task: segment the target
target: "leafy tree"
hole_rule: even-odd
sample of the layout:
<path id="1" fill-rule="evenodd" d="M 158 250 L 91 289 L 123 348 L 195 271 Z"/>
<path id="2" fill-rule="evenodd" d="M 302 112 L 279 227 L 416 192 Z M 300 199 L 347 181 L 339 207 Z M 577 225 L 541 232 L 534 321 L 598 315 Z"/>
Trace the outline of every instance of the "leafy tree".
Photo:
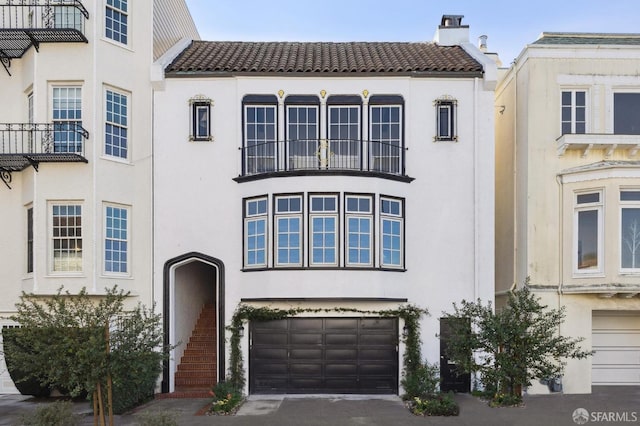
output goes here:
<path id="1" fill-rule="evenodd" d="M 138 304 L 133 310 L 126 311 L 123 305 L 130 293 L 118 290 L 116 286 L 100 297 L 89 295 L 84 287 L 77 295 L 59 289 L 56 295 L 46 297 L 23 293 L 17 306 L 17 313 L 10 318 L 19 324 L 20 328 L 11 330 L 12 336 L 6 341 L 5 352 L 11 354 L 12 367 L 24 373 L 26 379 L 35 378 L 44 386 L 62 389 L 74 397 L 86 394 L 93 396 L 94 415 L 104 424 L 105 407 L 109 409 L 110 421 L 113 407 L 124 409 L 152 395 L 156 381 L 169 348 L 162 348 L 163 338 L 160 315 Z M 112 388 L 122 395 L 114 402 L 111 397 Z"/>
<path id="2" fill-rule="evenodd" d="M 498 312 L 494 312 L 490 301 L 485 306 L 479 299 L 475 302 L 462 301 L 459 305 L 454 304 L 454 313 L 445 313 L 444 317 L 455 318 L 467 318 L 471 322 L 461 321 L 452 321 L 452 332 L 447 343 L 447 356 L 454 361 L 460 370 L 469 373 L 479 373 L 486 388 L 494 393 L 494 399 L 501 395 L 509 395 L 514 397 L 508 400 L 520 400 L 523 386 L 529 386 L 534 379 L 547 379 L 561 376 L 568 358 L 583 359 L 593 352 L 581 350 L 579 344 L 583 339 L 558 335 L 558 330 L 565 317 L 564 307 L 556 310 L 540 304 L 539 299 L 530 292 L 526 281 L 524 288 L 511 292 L 506 306 Z"/>

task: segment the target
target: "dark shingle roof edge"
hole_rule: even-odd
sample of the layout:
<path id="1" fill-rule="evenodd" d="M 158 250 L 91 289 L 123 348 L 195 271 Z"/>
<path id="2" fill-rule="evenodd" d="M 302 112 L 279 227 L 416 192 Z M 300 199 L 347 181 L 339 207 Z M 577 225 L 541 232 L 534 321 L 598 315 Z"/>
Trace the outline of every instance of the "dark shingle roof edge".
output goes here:
<path id="1" fill-rule="evenodd" d="M 473 77 L 482 76 L 483 66 L 459 46 L 442 46 L 431 43 L 385 42 L 221 42 L 194 41 L 164 70 L 168 77 L 258 75 L 287 74 L 293 76 L 355 76 L 372 75 L 443 76 Z"/>
<path id="2" fill-rule="evenodd" d="M 640 45 L 640 33 L 581 33 L 559 32 L 543 32 L 537 40 L 532 44 L 543 45 L 628 45 L 633 46 Z"/>

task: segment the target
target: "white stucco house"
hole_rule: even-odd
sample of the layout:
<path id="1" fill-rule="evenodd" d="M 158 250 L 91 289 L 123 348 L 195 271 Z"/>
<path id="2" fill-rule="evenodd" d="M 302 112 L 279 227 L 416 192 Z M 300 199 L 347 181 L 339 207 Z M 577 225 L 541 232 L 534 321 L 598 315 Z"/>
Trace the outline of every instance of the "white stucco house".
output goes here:
<path id="1" fill-rule="evenodd" d="M 469 28 L 461 23 L 462 16 L 444 16 L 432 42 L 410 43 L 358 42 L 345 43 L 192 41 L 177 55 L 166 55 L 155 64 L 153 116 L 154 299 L 163 309 L 168 344 L 191 342 L 177 347 L 164 373 L 162 392 L 184 391 L 225 379 L 229 362 L 229 331 L 225 329 L 239 304 L 285 308 L 317 309 L 281 321 L 244 323 L 241 340 L 248 393 L 399 393 L 402 364 L 402 320 L 376 316 L 375 312 L 410 304 L 429 309 L 431 316 L 422 319 L 422 354 L 431 363 L 441 361 L 439 317 L 461 299 L 494 299 L 494 91 L 497 75 L 495 62 L 469 41 Z M 209 352 L 200 354 L 211 374 L 185 374 L 181 364 L 194 361 L 192 329 L 206 335 L 197 319 L 203 315 L 217 324 Z M 443 386 L 469 391 L 469 378 L 448 378 Z M 443 374 L 448 375 L 449 364 L 443 359 Z"/>
<path id="2" fill-rule="evenodd" d="M 559 332 L 568 336 L 584 338 L 584 348 L 595 350 L 594 356 L 569 362 L 561 382 L 564 393 L 590 393 L 594 385 L 640 385 L 640 249 L 639 227 L 640 215 L 640 163 L 637 156 L 640 145 L 640 34 L 601 34 L 543 33 L 540 38 L 526 47 L 500 81 L 496 90 L 496 292 L 498 305 L 512 285 L 522 285 L 529 276 L 531 290 L 548 306 L 566 308 L 566 319 Z M 549 392 L 548 388 L 537 383 L 528 391 L 532 393 Z"/>
<path id="3" fill-rule="evenodd" d="M 22 1 L 0 0 L 0 236 L 0 318 L 12 315 L 22 290 L 44 296 L 56 293 L 61 286 L 73 293 L 84 287 L 93 295 L 103 294 L 105 288 L 116 285 L 132 293 L 131 303 L 152 304 L 152 133 L 150 68 L 153 62 L 183 37 L 198 39 L 198 33 L 183 0 L 156 0 L 152 2 L 130 2 L 126 0 Z M 0 355 L 0 393 L 17 393 Z M 0 326 L 12 326 L 8 320 L 1 319 Z"/>

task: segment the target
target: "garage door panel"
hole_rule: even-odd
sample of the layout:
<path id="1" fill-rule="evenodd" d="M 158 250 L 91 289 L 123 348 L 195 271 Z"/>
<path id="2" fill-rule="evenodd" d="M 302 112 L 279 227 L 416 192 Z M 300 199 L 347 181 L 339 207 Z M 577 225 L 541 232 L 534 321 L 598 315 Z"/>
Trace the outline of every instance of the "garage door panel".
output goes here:
<path id="1" fill-rule="evenodd" d="M 368 329 L 389 330 L 393 330 L 395 327 L 395 319 L 388 318 L 384 319 L 385 318 L 368 319 L 364 318 L 366 319 L 362 319 L 361 324 L 362 329 Z"/>
<path id="2" fill-rule="evenodd" d="M 607 332 L 599 331 L 593 333 L 593 346 L 611 346 L 626 347 L 633 346 L 640 347 L 640 331 L 613 331 Z"/>
<path id="3" fill-rule="evenodd" d="M 355 348 L 353 349 L 326 349 L 325 356 L 327 360 L 352 360 L 357 359 L 358 350 Z"/>
<path id="4" fill-rule="evenodd" d="M 386 318 L 289 318 L 285 329 L 279 321 L 277 328 L 265 327 L 263 323 L 250 324 L 249 381 L 251 393 L 398 393 L 398 320 Z"/>
<path id="5" fill-rule="evenodd" d="M 358 328 L 358 324 L 359 320 L 358 319 L 344 318 L 330 318 L 325 320 L 325 330 L 348 330 L 350 331 Z"/>
<path id="6" fill-rule="evenodd" d="M 618 312 L 609 314 L 601 312 L 594 314 L 592 318 L 592 347 L 595 352 L 592 358 L 592 385 L 640 385 L 640 313 L 622 315 Z"/>
<path id="7" fill-rule="evenodd" d="M 322 360 L 322 348 L 312 349 L 302 349 L 292 348 L 290 351 L 289 356 L 291 360 Z"/>
<path id="8" fill-rule="evenodd" d="M 608 348 L 600 348 L 594 347 L 595 352 L 593 356 L 593 364 L 600 365 L 606 364 L 621 365 L 640 365 L 640 350 L 626 349 L 628 350 L 621 349 L 617 350 Z"/>
<path id="9" fill-rule="evenodd" d="M 592 380 L 594 385 L 611 385 L 615 384 L 624 385 L 640 385 L 640 368 L 594 368 L 592 372 Z"/>
<path id="10" fill-rule="evenodd" d="M 289 371 L 291 375 L 298 375 L 317 376 L 322 374 L 322 365 L 318 363 L 291 363 L 290 367 L 290 371 Z"/>
<path id="11" fill-rule="evenodd" d="M 326 363 L 325 367 L 325 371 L 327 375 L 356 375 L 358 371 L 358 365 L 355 363 L 351 364 L 341 363 Z"/>
<path id="12" fill-rule="evenodd" d="M 255 367 L 255 373 L 262 375 L 286 375 L 288 372 L 288 363 L 258 363 Z"/>
<path id="13" fill-rule="evenodd" d="M 392 365 L 384 364 L 373 364 L 361 363 L 359 366 L 359 370 L 361 374 L 370 375 L 374 376 L 377 375 L 384 376 L 388 376 L 392 375 L 395 371 Z"/>
<path id="14" fill-rule="evenodd" d="M 287 348 L 259 348 L 255 351 L 254 356 L 256 359 L 271 360 L 285 360 L 288 358 L 287 353 Z"/>
<path id="15" fill-rule="evenodd" d="M 394 386 L 393 382 L 385 378 L 380 378 L 376 379 L 375 378 L 371 379 L 365 379 L 361 381 L 360 386 L 361 388 L 372 389 L 376 389 L 380 391 L 392 390 Z"/>
<path id="16" fill-rule="evenodd" d="M 255 330 L 288 330 L 288 323 L 286 319 L 282 320 L 273 320 L 265 322 L 257 322 L 254 324 L 252 324 Z"/>
<path id="17" fill-rule="evenodd" d="M 323 320 L 320 318 L 299 318 L 295 320 L 297 321 L 289 322 L 291 330 L 315 330 L 322 329 Z"/>
<path id="18" fill-rule="evenodd" d="M 360 336 L 359 343 L 362 345 L 384 345 L 386 346 L 395 344 L 396 340 L 395 336 L 387 334 L 361 334 Z"/>
<path id="19" fill-rule="evenodd" d="M 315 345 L 322 345 L 322 333 L 298 333 L 292 332 L 290 335 L 290 343 L 296 345 L 300 344 Z M 281 344 L 286 344 L 286 341 Z"/>
<path id="20" fill-rule="evenodd" d="M 274 345 L 278 346 L 287 344 L 287 334 L 283 333 L 257 333 L 254 337 L 254 344 L 259 345 Z"/>
<path id="21" fill-rule="evenodd" d="M 383 360 L 390 361 L 397 357 L 397 353 L 395 349 L 360 349 L 360 360 Z"/>
<path id="22" fill-rule="evenodd" d="M 349 334 L 344 333 L 340 334 L 330 333 L 326 333 L 325 339 L 327 345 L 356 345 L 358 340 L 357 334 L 353 334 L 349 333 Z"/>

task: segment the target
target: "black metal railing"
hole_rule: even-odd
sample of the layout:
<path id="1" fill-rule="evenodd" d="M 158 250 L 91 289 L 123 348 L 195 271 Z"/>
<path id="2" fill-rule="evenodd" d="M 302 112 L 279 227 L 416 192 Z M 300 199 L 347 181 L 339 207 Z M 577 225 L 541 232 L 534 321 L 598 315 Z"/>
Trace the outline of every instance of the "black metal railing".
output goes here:
<path id="1" fill-rule="evenodd" d="M 37 154 L 76 154 L 84 158 L 85 150 L 85 141 L 88 137 L 88 131 L 83 128 L 80 122 L 54 122 L 52 123 L 0 123 L 0 154 L 22 155 Z"/>
<path id="2" fill-rule="evenodd" d="M 84 25 L 89 16 L 88 12 L 80 0 L 0 0 L 0 29 L 12 29 L 16 30 L 35 29 L 72 29 L 84 34 Z"/>
<path id="3" fill-rule="evenodd" d="M 398 144 L 378 141 L 321 139 L 319 140 L 301 140 L 277 141 L 249 144 L 241 149 L 243 165 L 242 174 L 246 176 L 266 173 L 311 170 L 356 171 L 367 172 L 373 172 L 401 176 L 405 175 L 404 162 L 404 147 Z"/>

